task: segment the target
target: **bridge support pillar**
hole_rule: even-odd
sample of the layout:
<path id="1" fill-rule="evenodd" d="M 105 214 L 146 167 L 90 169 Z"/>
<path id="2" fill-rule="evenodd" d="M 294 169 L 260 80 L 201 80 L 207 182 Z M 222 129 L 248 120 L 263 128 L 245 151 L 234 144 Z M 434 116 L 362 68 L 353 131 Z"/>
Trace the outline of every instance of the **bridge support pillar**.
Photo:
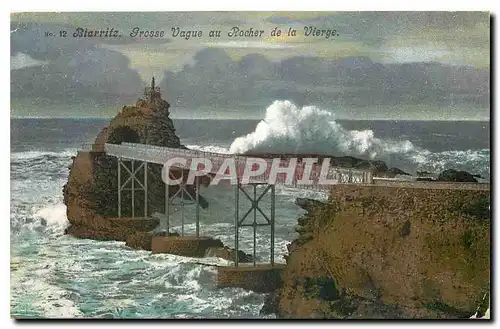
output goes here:
<path id="1" fill-rule="evenodd" d="M 256 243 L 257 227 L 262 226 L 270 226 L 271 230 L 270 253 L 270 263 L 272 267 L 274 264 L 274 242 L 275 220 L 275 185 L 269 185 L 266 183 L 248 183 L 254 189 L 250 194 L 246 191 L 239 180 L 235 187 L 235 257 L 234 261 L 236 268 L 239 264 L 238 256 L 239 246 L 239 231 L 240 227 L 253 227 L 253 266 L 256 266 Z M 240 218 L 239 210 L 240 206 L 240 191 L 251 203 L 251 208 Z M 270 214 L 267 214 L 260 208 L 259 203 L 268 192 L 270 194 L 271 202 L 271 207 Z M 257 185 L 267 185 L 262 193 L 257 197 Z M 266 221 L 265 223 L 257 223 L 257 212 L 259 212 Z M 250 214 L 253 214 L 253 221 L 251 222 L 245 223 L 245 221 Z"/>
<path id="2" fill-rule="evenodd" d="M 170 189 L 169 184 L 165 183 L 165 217 L 164 224 L 159 226 L 169 232 L 170 226 L 170 215 L 174 212 L 181 211 L 181 236 L 184 236 L 185 217 L 184 208 L 187 205 L 194 204 L 196 208 L 195 216 L 196 232 L 196 236 L 200 237 L 200 206 L 199 202 L 200 198 L 200 177 L 195 177 L 195 195 L 193 196 L 187 189 L 187 185 L 184 181 L 184 177 L 182 174 L 180 178 L 174 177 L 173 173 L 169 171 L 169 177 L 174 180 L 179 178 L 182 182 L 178 185 L 178 190 L 170 198 Z M 174 206 L 179 206 L 176 210 L 173 209 Z M 177 198 L 179 202 L 175 202 Z"/>
<path id="3" fill-rule="evenodd" d="M 272 265 L 268 264 L 259 264 L 256 266 L 250 266 L 246 265 L 236 266 L 219 266 L 217 269 L 217 285 L 219 288 L 230 287 L 237 287 L 254 291 L 258 293 L 268 293 L 274 291 L 282 286 L 282 274 L 285 268 L 286 264 L 276 264 Z"/>
<path id="4" fill-rule="evenodd" d="M 122 218 L 122 191 L 131 191 L 131 217 L 135 219 L 135 191 L 143 191 L 144 195 L 144 218 L 148 217 L 148 187 L 147 168 L 148 170 L 147 162 L 143 162 L 135 169 L 135 160 L 130 160 L 130 168 L 127 166 L 126 161 L 122 158 L 118 156 L 117 165 L 118 195 L 118 217 Z M 143 170 L 143 181 L 141 182 L 138 175 L 141 169 Z M 122 182 L 123 178 L 122 169 L 124 169 L 124 173 L 129 175 L 124 182 Z"/>
<path id="5" fill-rule="evenodd" d="M 199 232 L 200 224 L 199 226 L 200 216 L 200 206 L 199 202 L 200 184 L 200 177 L 198 176 L 196 176 L 195 181 L 195 190 L 196 188 L 195 196 L 196 216 L 195 214 L 196 226 L 196 236 L 199 237 Z"/>

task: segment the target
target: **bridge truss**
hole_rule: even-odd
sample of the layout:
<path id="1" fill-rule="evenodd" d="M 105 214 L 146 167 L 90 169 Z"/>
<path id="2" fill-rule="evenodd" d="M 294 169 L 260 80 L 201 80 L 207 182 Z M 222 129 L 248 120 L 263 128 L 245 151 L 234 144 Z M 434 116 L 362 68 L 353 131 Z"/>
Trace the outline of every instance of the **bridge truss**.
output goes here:
<path id="1" fill-rule="evenodd" d="M 240 232 L 240 228 L 247 226 L 253 227 L 253 261 L 255 267 L 256 257 L 256 231 L 258 226 L 270 226 L 271 233 L 270 252 L 270 263 L 274 265 L 275 197 L 275 185 L 280 185 L 297 188 L 306 188 L 321 191 L 328 191 L 331 185 L 322 185 L 319 179 L 321 172 L 321 164 L 313 164 L 310 173 L 311 184 L 300 184 L 306 168 L 305 163 L 297 163 L 292 179 L 283 174 L 278 174 L 273 184 L 268 183 L 273 159 L 265 159 L 267 166 L 267 170 L 259 176 L 250 177 L 246 183 L 242 179 L 247 160 L 254 157 L 210 152 L 195 150 L 163 147 L 150 145 L 125 142 L 121 144 L 104 144 L 104 150 L 107 155 L 117 157 L 118 161 L 118 216 L 121 217 L 121 192 L 128 189 L 127 184 L 131 181 L 132 201 L 132 217 L 135 217 L 134 204 L 134 194 L 136 190 L 143 191 L 144 195 L 144 213 L 146 218 L 148 209 L 147 200 L 147 175 L 148 163 L 163 165 L 169 160 L 176 158 L 181 158 L 186 160 L 185 164 L 174 164 L 168 174 L 170 178 L 175 179 L 172 175 L 173 170 L 181 173 L 181 183 L 175 193 L 170 197 L 170 185 L 165 183 L 165 220 L 161 221 L 160 228 L 169 232 L 170 224 L 170 207 L 175 204 L 176 199 L 180 200 L 181 220 L 181 235 L 184 235 L 184 206 L 188 204 L 194 204 L 196 208 L 195 218 L 196 226 L 196 236 L 199 236 L 200 220 L 199 202 L 200 190 L 200 176 L 195 177 L 194 187 L 195 193 L 194 197 L 188 190 L 184 174 L 188 172 L 191 167 L 191 161 L 196 158 L 210 159 L 212 166 L 211 170 L 206 174 L 214 176 L 223 165 L 225 160 L 234 159 L 237 176 L 237 184 L 235 184 L 235 212 L 234 216 L 235 236 L 235 267 L 239 262 L 238 257 Z M 330 166 L 328 172 L 329 179 L 336 180 L 338 184 L 373 184 L 372 172 L 367 171 Z M 269 194 L 271 201 L 271 211 L 267 214 L 258 206 L 264 196 Z M 251 204 L 250 208 L 242 217 L 239 211 L 241 194 L 245 196 Z M 279 167 L 288 167 L 290 163 L 290 158 L 280 158 Z M 144 169 L 144 175 L 142 181 L 136 176 L 140 169 Z M 265 185 L 264 190 L 257 197 L 257 189 L 258 185 Z M 256 221 L 258 212 L 265 220 L 264 224 Z M 126 176 L 126 181 L 122 184 L 122 167 Z M 245 185 L 251 186 L 252 193 L 248 193 L 245 189 Z M 123 163 L 130 160 L 130 168 Z M 140 166 L 135 167 L 138 161 Z"/>

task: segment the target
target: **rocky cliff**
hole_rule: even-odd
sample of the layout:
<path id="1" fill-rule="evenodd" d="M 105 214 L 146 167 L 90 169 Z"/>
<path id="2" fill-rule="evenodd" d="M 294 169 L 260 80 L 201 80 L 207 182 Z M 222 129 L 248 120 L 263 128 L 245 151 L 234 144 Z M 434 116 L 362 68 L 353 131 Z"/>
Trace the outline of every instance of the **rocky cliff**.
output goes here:
<path id="1" fill-rule="evenodd" d="M 309 212 L 299 220 L 299 238 L 289 245 L 289 254 L 283 278 L 284 284 L 282 289 L 268 299 L 265 309 L 272 309 L 281 317 L 290 318 L 468 318 L 479 308 L 484 312 L 487 306 L 490 283 L 490 190 L 413 188 L 378 186 L 333 186 L 329 200 L 326 204 L 313 200 L 299 199 L 298 204 Z"/>

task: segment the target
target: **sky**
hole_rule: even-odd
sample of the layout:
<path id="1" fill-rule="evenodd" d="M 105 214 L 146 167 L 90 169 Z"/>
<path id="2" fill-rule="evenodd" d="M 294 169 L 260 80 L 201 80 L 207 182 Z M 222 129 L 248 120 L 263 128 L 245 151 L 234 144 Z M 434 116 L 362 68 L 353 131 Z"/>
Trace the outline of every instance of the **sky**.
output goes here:
<path id="1" fill-rule="evenodd" d="M 262 118 L 267 107 L 276 99 L 288 99 L 300 106 L 313 105 L 333 111 L 340 119 L 489 120 L 490 78 L 490 15 L 485 12 L 158 12 L 130 13 L 81 12 L 77 13 L 11 13 L 11 115 L 15 117 L 51 117 L 114 116 L 123 105 L 134 103 L 154 75 L 164 97 L 171 103 L 173 116 L 239 118 Z M 72 37 L 78 28 L 89 31 L 117 31 L 117 37 Z M 235 27 L 242 31 L 265 31 L 259 36 L 230 36 Z M 157 31 L 159 38 L 133 35 L 134 28 L 140 31 Z M 310 28 L 324 30 L 323 36 L 305 35 Z M 210 37 L 210 31 L 220 31 L 220 37 Z M 282 30 L 281 35 L 270 35 L 274 29 Z M 289 29 L 297 31 L 295 35 L 288 35 Z M 174 35 L 175 28 L 185 32 Z"/>

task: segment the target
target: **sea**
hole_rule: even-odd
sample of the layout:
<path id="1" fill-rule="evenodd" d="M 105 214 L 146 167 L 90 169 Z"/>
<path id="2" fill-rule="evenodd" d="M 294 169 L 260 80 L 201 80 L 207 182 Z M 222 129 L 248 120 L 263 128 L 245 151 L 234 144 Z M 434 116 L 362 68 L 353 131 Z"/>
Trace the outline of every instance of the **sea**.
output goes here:
<path id="1" fill-rule="evenodd" d="M 11 233 L 11 317 L 18 318 L 258 318 L 275 316 L 258 314 L 266 296 L 239 288 L 216 288 L 216 265 L 230 265 L 230 261 L 217 258 L 198 259 L 131 249 L 122 242 L 79 239 L 63 234 L 68 224 L 62 192 L 74 154 L 85 144 L 91 143 L 101 129 L 108 124 L 109 119 L 19 119 L 11 118 L 11 200 L 10 211 Z M 228 153 L 256 150 L 288 153 L 297 152 L 349 155 L 386 161 L 389 167 L 397 167 L 413 174 L 420 170 L 436 173 L 444 169 L 453 168 L 481 175 L 484 182 L 490 180 L 490 122 L 466 121 L 402 121 L 336 120 L 330 112 L 314 107 L 299 108 L 288 102 L 275 102 L 266 111 L 265 119 L 259 120 L 221 120 L 173 119 L 174 125 L 181 142 L 189 148 Z M 234 246 L 234 190 L 222 186 L 202 188 L 201 193 L 209 203 L 209 208 L 201 211 L 201 234 L 220 239 L 227 245 Z M 287 245 L 297 236 L 294 229 L 304 210 L 295 205 L 296 197 L 307 197 L 325 200 L 328 196 L 320 192 L 276 187 L 276 261 L 283 263 Z M 256 254 L 258 262 L 268 262 L 270 249 L 270 227 L 263 226 L 257 231 Z M 250 228 L 240 230 L 240 248 L 247 253 L 253 252 L 253 236 Z M 194 233 L 194 209 L 185 207 L 185 234 Z M 179 211 L 171 220 L 174 230 L 180 230 L 181 220 Z M 269 200 L 263 198 L 262 209 L 269 207 Z"/>

